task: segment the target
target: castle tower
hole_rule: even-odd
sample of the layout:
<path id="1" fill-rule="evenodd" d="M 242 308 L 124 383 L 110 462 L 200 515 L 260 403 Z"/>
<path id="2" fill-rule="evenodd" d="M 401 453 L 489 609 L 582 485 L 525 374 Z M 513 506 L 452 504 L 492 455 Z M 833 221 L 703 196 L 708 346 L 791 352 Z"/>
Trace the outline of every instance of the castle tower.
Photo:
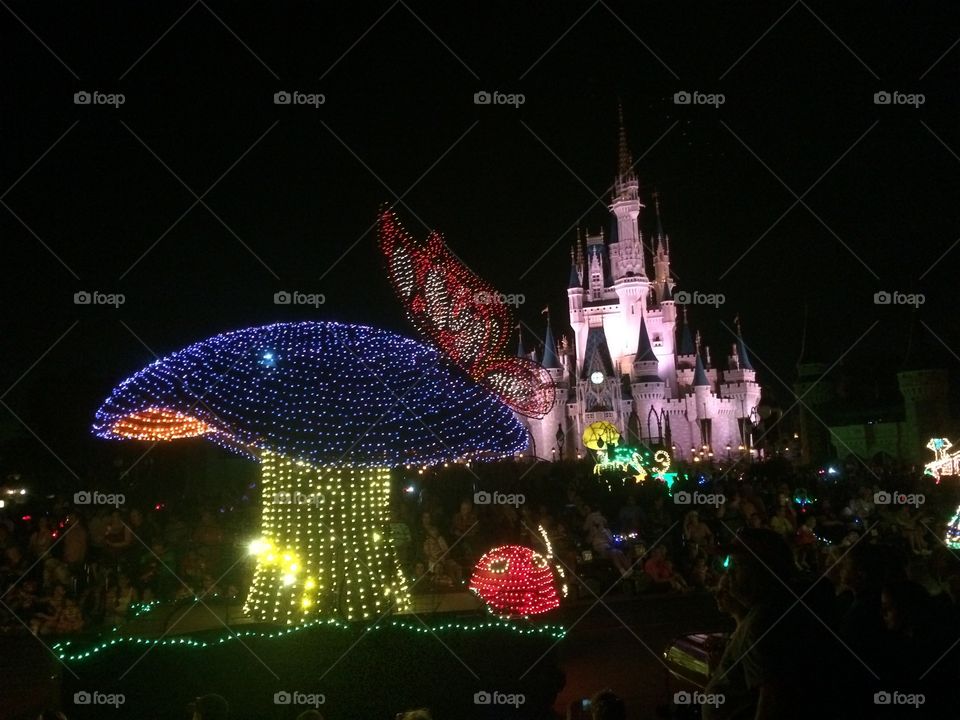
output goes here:
<path id="1" fill-rule="evenodd" d="M 738 316 L 735 320 L 737 331 L 736 341 L 732 345 L 727 365 L 728 369 L 723 374 L 723 383 L 720 387 L 721 395 L 734 401 L 734 413 L 738 423 L 737 432 L 738 444 L 747 449 L 751 446 L 750 419 L 753 409 L 759 405 L 761 391 L 756 379 L 756 373 L 752 365 L 746 344 L 744 342 Z"/>
<path id="2" fill-rule="evenodd" d="M 833 456 L 830 430 L 814 413 L 819 415 L 823 412 L 820 408 L 836 398 L 833 380 L 825 376 L 830 368 L 826 363 L 802 361 L 798 366 L 798 377 L 793 386 L 795 397 L 802 398 L 803 402 L 798 404 L 801 453 L 801 461 L 805 464 L 823 461 Z"/>
<path id="3" fill-rule="evenodd" d="M 930 369 L 901 371 L 897 375 L 898 385 L 904 400 L 906 437 L 909 444 L 905 455 L 918 461 L 927 460 L 929 453 L 925 446 L 930 438 L 944 436 L 948 426 L 949 413 L 948 404 L 948 374 L 946 370 Z"/>
<path id="4" fill-rule="evenodd" d="M 541 419 L 529 424 L 532 442 L 531 454 L 546 460 L 559 460 L 573 455 L 575 429 L 571 425 L 567 417 L 567 404 L 570 398 L 570 383 L 555 341 L 548 311 L 544 342 L 543 356 L 541 363 L 556 386 L 556 400 L 552 409 Z"/>
<path id="5" fill-rule="evenodd" d="M 672 299 L 672 291 L 675 284 L 670 273 L 669 237 L 663 231 L 660 208 L 659 193 L 654 193 L 656 221 L 654 255 L 653 259 L 654 271 L 654 285 L 659 303 L 668 298 Z"/>
<path id="6" fill-rule="evenodd" d="M 603 295 L 603 291 L 606 285 L 605 267 L 607 258 L 607 250 L 602 230 L 598 235 L 587 234 L 586 240 L 587 260 L 586 275 L 589 300 L 594 301 L 600 299 Z"/>
<path id="7" fill-rule="evenodd" d="M 613 215 L 615 237 L 611 237 L 610 255 L 612 280 L 617 281 L 629 277 L 646 277 L 644 249 L 638 223 L 640 212 L 644 206 L 639 199 L 639 183 L 633 168 L 623 123 L 622 107 L 619 110 L 619 123 L 618 173 L 615 180 L 613 197 L 609 207 Z"/>

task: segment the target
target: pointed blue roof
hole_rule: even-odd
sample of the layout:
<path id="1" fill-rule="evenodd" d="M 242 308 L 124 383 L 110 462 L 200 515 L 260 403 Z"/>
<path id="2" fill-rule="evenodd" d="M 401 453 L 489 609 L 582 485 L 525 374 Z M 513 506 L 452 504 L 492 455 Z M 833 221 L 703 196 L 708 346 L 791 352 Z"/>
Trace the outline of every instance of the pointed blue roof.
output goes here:
<path id="1" fill-rule="evenodd" d="M 685 322 L 681 332 L 680 346 L 678 352 L 679 355 L 691 355 L 695 353 L 695 348 L 692 335 L 690 331 L 689 324 Z"/>
<path id="2" fill-rule="evenodd" d="M 754 370 L 747 351 L 747 348 L 743 340 L 742 335 L 738 333 L 737 342 L 737 350 L 739 361 L 739 365 L 741 369 Z"/>
<path id="3" fill-rule="evenodd" d="M 527 352 L 524 347 L 522 336 L 522 331 L 518 330 L 518 335 L 519 339 L 518 342 L 517 357 L 526 357 L 528 353 Z"/>
<path id="4" fill-rule="evenodd" d="M 649 337 L 645 322 L 645 317 L 642 317 L 640 326 L 637 352 L 635 356 L 635 361 L 658 361 L 653 349 Z"/>
<path id="5" fill-rule="evenodd" d="M 562 366 L 556 353 L 556 347 L 550 322 L 548 316 L 545 338 L 542 364 L 545 368 L 558 369 Z"/>
<path id="6" fill-rule="evenodd" d="M 606 377 L 614 376 L 613 365 L 603 328 L 598 326 L 589 328 L 587 338 L 581 379 L 586 379 L 594 372 L 601 371 Z"/>
<path id="7" fill-rule="evenodd" d="M 696 356 L 696 361 L 693 386 L 695 387 L 700 386 L 709 386 L 710 383 L 707 377 L 701 357 L 698 352 Z"/>
<path id="8" fill-rule="evenodd" d="M 568 289 L 582 289 L 582 283 L 575 260 L 572 259 L 570 273 L 568 283 Z"/>

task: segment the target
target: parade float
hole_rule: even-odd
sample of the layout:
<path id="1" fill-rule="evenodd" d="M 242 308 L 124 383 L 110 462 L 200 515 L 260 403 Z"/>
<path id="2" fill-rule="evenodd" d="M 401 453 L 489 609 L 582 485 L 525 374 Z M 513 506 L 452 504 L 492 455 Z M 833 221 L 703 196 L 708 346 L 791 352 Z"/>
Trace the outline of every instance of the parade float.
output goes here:
<path id="1" fill-rule="evenodd" d="M 380 244 L 394 289 L 424 343 L 371 327 L 330 322 L 279 323 L 222 333 L 157 360 L 119 384 L 96 412 L 93 432 L 102 439 L 164 444 L 199 437 L 260 464 L 261 530 L 246 548 L 255 567 L 243 608 L 243 625 L 228 623 L 184 635 L 172 627 L 150 637 L 117 632 L 94 640 L 57 642 L 52 649 L 74 679 L 63 676 L 70 690 L 91 686 L 128 693 L 126 707 L 154 706 L 153 718 L 180 717 L 185 700 L 222 688 L 243 701 L 236 718 L 268 716 L 277 698 L 295 689 L 364 718 L 430 699 L 435 711 L 452 716 L 479 687 L 479 678 L 507 691 L 521 677 L 545 712 L 560 686 L 553 650 L 565 634 L 563 628 L 538 617 L 558 605 L 554 571 L 539 551 L 521 546 L 492 549 L 479 564 L 472 589 L 491 606 L 469 617 L 422 616 L 411 609 L 410 588 L 417 580 L 404 574 L 386 527 L 396 467 L 476 462 L 512 457 L 526 446 L 526 434 L 516 414 L 535 416 L 551 408 L 555 393 L 548 374 L 537 364 L 504 352 L 513 322 L 505 305 L 483 301 L 497 291 L 461 265 L 435 233 L 422 245 L 406 235 L 391 212 L 380 216 Z M 450 694 L 438 700 L 432 671 L 451 667 Z M 169 689 L 157 701 L 159 677 Z M 111 716 L 126 717 L 121 706 Z"/>

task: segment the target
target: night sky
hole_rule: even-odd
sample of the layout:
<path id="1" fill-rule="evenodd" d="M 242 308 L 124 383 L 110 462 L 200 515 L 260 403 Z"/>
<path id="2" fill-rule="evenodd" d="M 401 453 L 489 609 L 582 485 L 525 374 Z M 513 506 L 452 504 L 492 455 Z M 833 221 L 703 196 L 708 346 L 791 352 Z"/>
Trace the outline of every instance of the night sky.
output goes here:
<path id="1" fill-rule="evenodd" d="M 717 360 L 726 354 L 737 312 L 770 402 L 788 405 L 807 315 L 807 356 L 843 367 L 866 396 L 891 392 L 894 372 L 905 364 L 947 367 L 960 386 L 955 275 L 960 255 L 960 97 L 960 10 L 953 3 L 813 2 L 344 4 L 187 2 L 151 3 L 11 3 L 0 10 L 2 38 L 0 225 L 4 261 L 0 428 L 49 458 L 43 442 L 70 467 L 84 467 L 92 413 L 115 384 L 155 358 L 221 331 L 275 321 L 315 318 L 360 322 L 412 334 L 389 287 L 370 227 L 380 206 L 393 203 L 411 233 L 440 229 L 459 258 L 502 291 L 526 295 L 520 319 L 542 332 L 541 309 L 549 303 L 557 326 L 566 325 L 566 282 L 575 227 L 606 227 L 609 189 L 615 171 L 618 99 L 644 194 L 659 190 L 679 288 L 726 295 L 720 310 L 697 308 L 691 314 Z M 276 306 L 272 294 L 283 289 L 326 295 L 320 309 Z M 878 290 L 925 294 L 920 309 L 874 305 Z M 673 95 L 682 90 L 724 94 L 722 107 L 674 105 Z M 122 308 L 74 305 L 74 292 L 124 293 Z M 474 105 L 474 92 L 523 93 L 523 107 Z M 324 93 L 321 107 L 274 105 L 274 92 Z M 121 108 L 73 104 L 77 91 L 124 94 Z M 874 104 L 878 91 L 924 94 L 922 107 Z"/>

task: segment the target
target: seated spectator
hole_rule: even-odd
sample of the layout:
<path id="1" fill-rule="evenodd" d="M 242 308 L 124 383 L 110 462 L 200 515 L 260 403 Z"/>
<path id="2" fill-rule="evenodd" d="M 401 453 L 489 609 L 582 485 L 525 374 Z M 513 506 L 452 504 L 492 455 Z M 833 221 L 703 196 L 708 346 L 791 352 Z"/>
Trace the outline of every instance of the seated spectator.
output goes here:
<path id="1" fill-rule="evenodd" d="M 686 514 L 683 525 L 683 536 L 689 552 L 690 556 L 694 557 L 702 552 L 708 553 L 712 552 L 714 540 L 714 536 L 712 531 L 707 524 L 702 521 L 698 511 L 692 510 Z"/>
<path id="2" fill-rule="evenodd" d="M 770 528 L 776 532 L 786 540 L 794 534 L 795 529 L 792 520 L 787 514 L 787 509 L 786 505 L 782 504 L 777 508 L 775 515 L 770 521 Z"/>
<path id="3" fill-rule="evenodd" d="M 44 558 L 54 542 L 53 527 L 49 517 L 43 516 L 38 519 L 36 528 L 30 537 L 28 545 L 29 550 L 29 554 L 32 560 L 38 561 Z"/>
<path id="4" fill-rule="evenodd" d="M 451 586 L 462 583 L 462 567 L 450 557 L 448 552 L 449 548 L 447 542 L 440 534 L 438 529 L 434 526 L 428 526 L 423 549 L 429 571 L 433 577 L 434 583 L 441 586 Z"/>
<path id="5" fill-rule="evenodd" d="M 587 541 L 591 545 L 592 549 L 602 557 L 612 562 L 623 578 L 629 578 L 633 572 L 632 565 L 623 553 L 614 547 L 613 535 L 608 528 L 606 518 L 597 510 L 593 510 L 586 505 L 587 515 L 583 525 Z"/>
<path id="6" fill-rule="evenodd" d="M 135 539 L 130 529 L 123 519 L 119 510 L 113 510 L 105 526 L 103 540 L 104 550 L 111 563 L 115 567 L 123 561 L 128 550 L 133 546 Z"/>
<path id="7" fill-rule="evenodd" d="M 66 589 L 62 584 L 56 584 L 53 588 L 51 595 L 45 598 L 38 603 L 39 612 L 35 615 L 31 624 L 31 628 L 36 634 L 47 635 L 54 634 L 66 601 Z"/>
<path id="8" fill-rule="evenodd" d="M 707 562 L 705 557 L 700 556 L 695 559 L 692 567 L 690 571 L 690 580 L 689 585 L 693 588 L 704 590 L 711 590 L 716 585 L 717 579 Z"/>
<path id="9" fill-rule="evenodd" d="M 76 633 L 80 632 L 84 629 L 85 623 L 81 609 L 76 601 L 68 598 L 65 601 L 62 609 L 55 622 L 54 633 L 58 635 Z"/>
<path id="10" fill-rule="evenodd" d="M 811 570 L 810 563 L 816 565 L 816 547 L 817 540 L 814 530 L 816 523 L 816 518 L 810 514 L 798 528 L 795 538 L 794 554 L 795 556 L 795 563 L 798 569 Z"/>
<path id="11" fill-rule="evenodd" d="M 656 589 L 663 591 L 681 591 L 687 589 L 686 583 L 674 573 L 672 564 L 667 557 L 666 547 L 661 544 L 653 548 L 648 559 L 644 565 L 644 571 L 652 580 Z"/>
<path id="12" fill-rule="evenodd" d="M 844 510 L 844 516 L 854 521 L 859 520 L 865 527 L 874 513 L 875 507 L 873 501 L 872 488 L 864 486 L 859 489 L 856 497 L 852 498 Z"/>
<path id="13" fill-rule="evenodd" d="M 106 599 L 106 621 L 114 625 L 119 625 L 126 621 L 130 605 L 139 599 L 138 593 L 131 583 L 127 575 L 120 573 L 117 577 L 115 584 L 108 589 Z"/>
<path id="14" fill-rule="evenodd" d="M 475 541 L 479 521 L 472 502 L 465 498 L 460 503 L 458 512 L 452 516 L 450 528 L 458 547 L 460 557 L 469 560 L 476 557 L 478 550 Z"/>
<path id="15" fill-rule="evenodd" d="M 929 549 L 924 536 L 926 532 L 912 513 L 909 505 L 903 504 L 891 519 L 892 522 L 906 541 L 912 553 L 920 555 L 929 555 L 931 551 Z"/>
<path id="16" fill-rule="evenodd" d="M 84 582 L 83 573 L 84 565 L 87 559 L 88 547 L 88 532 L 79 513 L 72 512 L 65 517 L 64 528 L 61 543 L 63 550 L 62 558 L 73 579 L 79 583 Z"/>

